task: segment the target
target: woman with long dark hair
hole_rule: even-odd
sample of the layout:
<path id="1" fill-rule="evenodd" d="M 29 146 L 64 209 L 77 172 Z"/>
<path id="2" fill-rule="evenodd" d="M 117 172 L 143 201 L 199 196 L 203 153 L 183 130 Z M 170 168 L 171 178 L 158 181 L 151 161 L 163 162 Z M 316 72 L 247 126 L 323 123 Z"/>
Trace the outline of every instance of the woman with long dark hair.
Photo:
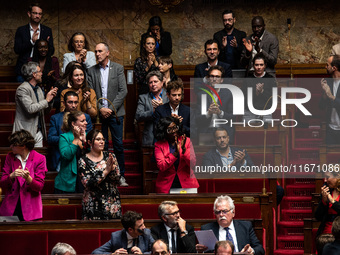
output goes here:
<path id="1" fill-rule="evenodd" d="M 77 110 L 81 111 L 90 115 L 93 120 L 97 115 L 97 103 L 96 105 L 97 99 L 96 94 L 94 90 L 88 87 L 86 77 L 86 73 L 82 67 L 78 65 L 74 65 L 71 70 L 69 74 L 68 80 L 71 86 L 71 88 L 64 89 L 61 94 L 61 99 L 60 111 L 64 111 L 65 107 L 64 102 L 64 95 L 69 91 L 73 91 L 77 93 L 79 97 L 79 102 Z"/>
<path id="2" fill-rule="evenodd" d="M 154 36 L 152 35 L 146 35 L 143 40 L 143 48 L 141 52 L 141 56 L 135 60 L 134 68 L 134 72 L 137 83 L 138 89 L 138 94 L 144 94 L 148 92 L 149 90 L 148 83 L 147 85 L 146 77 L 149 72 L 158 70 L 158 58 L 155 51 L 156 44 L 156 40 Z"/>
<path id="3" fill-rule="evenodd" d="M 153 16 L 149 21 L 149 26 L 147 32 L 142 35 L 141 38 L 140 51 L 141 53 L 143 45 L 142 43 L 147 35 L 153 35 L 156 39 L 156 52 L 157 56 L 170 56 L 172 53 L 172 43 L 171 34 L 168 32 L 164 31 L 163 27 L 162 26 L 162 21 L 160 17 L 158 16 Z"/>
<path id="4" fill-rule="evenodd" d="M 78 161 L 78 171 L 82 183 L 84 187 L 84 192 L 82 204 L 83 211 L 82 215 L 82 219 L 87 220 L 106 220 L 120 218 L 122 214 L 121 211 L 120 195 L 116 185 L 119 184 L 120 176 L 119 166 L 116 158 L 114 154 L 104 151 L 105 139 L 101 131 L 97 130 L 91 130 L 86 137 L 87 144 L 92 149 Z"/>

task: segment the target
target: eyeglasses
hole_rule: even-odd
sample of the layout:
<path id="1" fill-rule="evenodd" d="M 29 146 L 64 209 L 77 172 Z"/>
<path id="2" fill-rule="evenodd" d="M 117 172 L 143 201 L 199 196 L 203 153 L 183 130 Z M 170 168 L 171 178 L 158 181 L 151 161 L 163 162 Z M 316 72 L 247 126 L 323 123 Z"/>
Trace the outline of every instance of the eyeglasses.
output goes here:
<path id="1" fill-rule="evenodd" d="M 36 15 L 42 16 L 43 13 L 33 12 L 31 12 L 31 14 Z"/>
<path id="2" fill-rule="evenodd" d="M 167 128 L 167 133 L 169 134 L 174 132 L 180 129 L 179 128 L 176 124 L 176 126 L 170 127 Z"/>
<path id="3" fill-rule="evenodd" d="M 181 211 L 179 210 L 177 211 L 176 211 L 172 213 L 167 213 L 163 215 L 170 215 L 174 216 L 178 214 L 180 214 Z"/>
<path id="4" fill-rule="evenodd" d="M 233 209 L 228 209 L 230 210 L 226 209 L 224 210 L 214 211 L 215 215 L 217 215 L 226 214 L 232 210 Z"/>

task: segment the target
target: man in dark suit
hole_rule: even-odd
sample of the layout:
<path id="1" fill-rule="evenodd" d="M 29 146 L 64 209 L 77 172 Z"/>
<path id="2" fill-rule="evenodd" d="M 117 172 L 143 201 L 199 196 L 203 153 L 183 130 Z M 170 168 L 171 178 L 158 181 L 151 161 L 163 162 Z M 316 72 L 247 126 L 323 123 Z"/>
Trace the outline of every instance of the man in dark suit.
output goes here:
<path id="1" fill-rule="evenodd" d="M 23 64 L 27 62 L 29 58 L 33 56 L 33 48 L 35 44 L 36 40 L 41 39 L 48 41 L 49 49 L 51 56 L 54 52 L 54 47 L 53 43 L 52 30 L 48 27 L 40 24 L 41 19 L 43 14 L 42 9 L 38 3 L 36 3 L 29 6 L 27 14 L 30 19 L 29 24 L 19 27 L 16 32 L 15 37 L 14 49 L 15 53 L 19 55 L 15 69 L 16 74 L 18 82 L 23 82 L 24 80 L 21 73 L 21 68 Z"/>
<path id="2" fill-rule="evenodd" d="M 167 90 L 167 97 L 169 98 L 169 102 L 165 104 L 158 106 L 155 110 L 153 115 L 154 123 L 154 131 L 156 125 L 160 119 L 168 116 L 172 116 L 178 119 L 183 124 L 183 128 L 186 135 L 190 137 L 190 122 L 192 121 L 189 119 L 194 117 L 190 113 L 190 107 L 187 106 L 181 103 L 184 93 L 184 88 L 182 80 L 178 80 L 174 81 L 168 83 L 166 90 Z"/>
<path id="3" fill-rule="evenodd" d="M 214 127 L 220 126 L 214 123 L 216 119 L 221 119 L 229 121 L 233 118 L 233 98 L 230 90 L 223 88 L 216 88 L 216 84 L 222 84 L 224 80 L 223 78 L 224 74 L 224 69 L 220 66 L 211 66 L 208 72 L 208 84 L 203 85 L 204 87 L 201 93 L 197 98 L 196 125 L 198 128 L 198 133 L 211 133 Z M 226 128 L 228 131 L 231 143 L 232 143 L 234 135 L 234 128 L 227 125 Z"/>
<path id="4" fill-rule="evenodd" d="M 230 64 L 232 69 L 240 69 L 241 65 L 240 61 L 243 48 L 243 44 L 242 40 L 246 37 L 246 33 L 235 28 L 234 26 L 236 19 L 232 10 L 225 10 L 222 14 L 223 23 L 225 28 L 214 34 L 214 39 L 218 41 L 221 49 L 218 59 L 223 62 Z"/>
<path id="5" fill-rule="evenodd" d="M 229 196 L 222 196 L 217 197 L 214 203 L 214 213 L 216 217 L 216 222 L 209 223 L 202 226 L 200 230 L 212 230 L 219 241 L 225 240 L 229 240 L 234 244 L 235 248 L 235 252 L 243 252 L 249 254 L 262 255 L 266 254 L 253 229 L 251 222 L 237 220 L 233 220 L 235 213 L 235 207 L 233 201 Z M 201 244 L 197 244 L 196 248 L 198 252 L 203 252 L 207 250 L 207 247 Z"/>
<path id="6" fill-rule="evenodd" d="M 241 166 L 252 166 L 254 165 L 250 157 L 247 153 L 245 149 L 234 147 L 229 147 L 229 136 L 227 130 L 223 127 L 217 127 L 214 132 L 214 137 L 216 146 L 203 155 L 203 159 L 202 166 L 215 166 L 217 165 L 223 167 L 233 168 L 240 169 Z"/>
<path id="7" fill-rule="evenodd" d="M 51 154 L 51 167 L 48 169 L 50 170 L 59 172 L 60 168 L 60 163 L 59 140 L 59 136 L 64 133 L 61 129 L 63 122 L 63 118 L 66 112 L 76 111 L 79 103 L 79 98 L 77 93 L 73 91 L 67 91 L 64 96 L 65 110 L 56 114 L 52 115 L 50 119 L 50 126 L 48 134 L 48 139 L 47 139 L 49 146 L 51 146 L 52 153 Z M 92 130 L 92 124 L 91 117 L 86 113 L 84 113 L 86 119 L 87 125 L 86 134 Z"/>
<path id="8" fill-rule="evenodd" d="M 121 177 L 120 182 L 120 186 L 128 186 L 124 177 L 125 170 L 125 166 L 123 142 L 123 124 L 125 112 L 124 105 L 124 100 L 127 94 L 127 89 L 123 66 L 120 65 L 109 60 L 109 47 L 106 43 L 102 42 L 97 44 L 95 49 L 95 53 L 98 64 L 88 69 L 88 83 L 90 88 L 95 90 L 98 102 L 98 108 L 100 112 L 100 118 L 102 125 L 102 132 L 106 140 L 105 147 L 106 151 L 108 148 L 108 127 L 110 129 L 114 151 L 119 165 Z"/>
<path id="9" fill-rule="evenodd" d="M 124 228 L 124 229 L 111 233 L 111 239 L 106 243 L 92 252 L 92 254 L 141 254 L 146 253 L 151 251 L 151 247 L 154 241 L 153 237 L 151 235 L 150 230 L 145 227 L 143 218 L 141 213 L 139 213 L 132 211 L 128 211 L 121 217 L 121 222 Z"/>
<path id="10" fill-rule="evenodd" d="M 158 208 L 158 215 L 163 222 L 151 228 L 151 233 L 154 239 L 162 239 L 169 245 L 169 249 L 174 253 L 196 253 L 195 245 L 196 241 L 195 236 L 194 229 L 191 225 L 187 224 L 185 220 L 180 216 L 180 211 L 175 201 L 163 201 Z"/>
<path id="11" fill-rule="evenodd" d="M 326 144 L 340 144 L 340 92 L 339 88 L 340 74 L 340 56 L 338 55 L 328 57 L 326 66 L 327 72 L 331 77 L 333 79 L 321 79 L 321 87 L 323 91 L 323 94 L 320 100 L 319 106 L 322 110 L 326 109 L 327 122 L 326 133 Z"/>
<path id="12" fill-rule="evenodd" d="M 203 78 L 207 76 L 209 68 L 212 66 L 218 65 L 222 67 L 225 71 L 225 76 L 223 77 L 232 77 L 232 72 L 231 67 L 229 64 L 222 62 L 218 60 L 218 57 L 220 53 L 220 50 L 218 41 L 214 39 L 211 39 L 205 42 L 205 53 L 207 57 L 207 62 L 202 63 L 195 66 L 195 70 L 194 75 L 195 78 Z"/>
<path id="13" fill-rule="evenodd" d="M 243 43 L 245 47 L 242 53 L 241 60 L 241 65 L 246 66 L 248 71 L 253 71 L 252 58 L 258 53 L 262 52 L 267 60 L 267 64 L 266 71 L 273 76 L 275 76 L 275 67 L 277 60 L 279 49 L 279 43 L 277 37 L 266 30 L 265 29 L 265 25 L 264 20 L 261 16 L 257 16 L 252 19 L 252 28 L 253 34 L 249 36 L 245 39 L 243 39 Z"/>

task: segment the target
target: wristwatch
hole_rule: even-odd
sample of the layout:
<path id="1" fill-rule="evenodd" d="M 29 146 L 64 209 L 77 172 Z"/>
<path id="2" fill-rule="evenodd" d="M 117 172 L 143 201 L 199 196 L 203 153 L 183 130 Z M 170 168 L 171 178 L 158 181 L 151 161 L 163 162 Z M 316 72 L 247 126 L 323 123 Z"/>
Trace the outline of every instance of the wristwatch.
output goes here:
<path id="1" fill-rule="evenodd" d="M 183 234 L 187 235 L 188 233 L 188 231 L 186 230 L 182 231 L 181 234 Z"/>

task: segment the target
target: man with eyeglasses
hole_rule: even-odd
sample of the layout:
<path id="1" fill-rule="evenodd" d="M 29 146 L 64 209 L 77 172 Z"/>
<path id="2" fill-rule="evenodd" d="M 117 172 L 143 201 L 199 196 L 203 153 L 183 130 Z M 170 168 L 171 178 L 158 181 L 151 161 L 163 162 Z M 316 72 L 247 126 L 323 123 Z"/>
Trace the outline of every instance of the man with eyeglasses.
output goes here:
<path id="1" fill-rule="evenodd" d="M 224 71 L 223 67 L 218 65 L 209 67 L 208 76 L 208 80 L 207 84 L 202 87 L 201 91 L 201 95 L 197 97 L 196 120 L 196 125 L 199 133 L 211 133 L 214 127 L 218 127 L 219 125 L 215 123 L 215 119 L 221 119 L 229 121 L 233 118 L 233 98 L 231 93 L 229 89 L 221 88 L 216 88 L 216 84 L 222 84 L 224 80 Z M 231 139 L 231 144 L 233 140 L 234 128 L 224 125 L 227 128 L 229 136 Z"/>
<path id="2" fill-rule="evenodd" d="M 111 233 L 111 239 L 106 243 L 92 252 L 92 254 L 112 254 L 116 255 L 123 254 L 140 254 L 147 253 L 151 251 L 151 247 L 154 242 L 154 240 L 151 235 L 150 230 L 146 228 L 144 224 L 144 220 L 141 213 L 138 213 L 134 211 L 128 211 L 121 217 L 121 222 L 124 228 L 124 229 Z"/>
<path id="3" fill-rule="evenodd" d="M 237 220 L 233 220 L 235 213 L 235 208 L 233 200 L 229 196 L 225 195 L 220 195 L 222 196 L 217 197 L 214 203 L 214 213 L 216 217 L 216 222 L 206 224 L 201 227 L 201 230 L 213 230 L 216 237 L 219 241 L 227 240 L 233 243 L 235 248 L 235 252 L 243 252 L 249 254 L 262 255 L 266 254 L 253 229 L 251 222 Z M 207 250 L 207 247 L 197 243 L 196 248 L 198 252 L 203 252 Z"/>
<path id="4" fill-rule="evenodd" d="M 15 37 L 14 49 L 15 53 L 19 55 L 17 61 L 16 65 L 15 70 L 17 77 L 17 82 L 23 82 L 24 78 L 22 77 L 21 68 L 23 64 L 27 62 L 28 58 L 33 56 L 33 50 L 35 43 L 38 39 L 43 39 L 48 41 L 49 51 L 53 56 L 54 50 L 52 31 L 51 28 L 40 24 L 42 18 L 43 12 L 41 6 L 37 3 L 36 3 L 29 6 L 27 14 L 30 20 L 29 24 L 19 27 L 16 32 Z"/>
<path id="5" fill-rule="evenodd" d="M 195 236 L 194 229 L 191 225 L 187 224 L 185 220 L 180 216 L 180 211 L 178 207 L 177 202 L 173 201 L 163 201 L 158 208 L 158 215 L 163 222 L 151 228 L 151 233 L 154 239 L 163 239 L 169 247 L 172 253 L 196 253 L 195 243 Z"/>
<path id="6" fill-rule="evenodd" d="M 223 23 L 225 28 L 214 34 L 214 39 L 217 40 L 221 48 L 221 51 L 218 58 L 219 60 L 224 62 L 230 64 L 232 69 L 240 69 L 241 67 L 240 59 L 243 48 L 243 44 L 242 40 L 246 37 L 246 33 L 237 29 L 234 27 L 236 20 L 233 10 L 225 10 L 222 14 Z"/>
<path id="7" fill-rule="evenodd" d="M 168 98 L 169 102 L 159 106 L 154 111 L 153 115 L 154 131 L 155 127 L 159 120 L 166 117 L 171 116 L 176 118 L 182 123 L 184 132 L 186 136 L 190 137 L 190 123 L 193 119 L 193 114 L 190 114 L 190 107 L 186 106 L 180 102 L 183 100 L 184 92 L 184 88 L 182 80 L 178 79 L 180 80 L 169 82 L 166 88 Z"/>
<path id="8" fill-rule="evenodd" d="M 58 88 L 53 88 L 45 96 L 42 90 L 38 85 L 42 80 L 42 73 L 38 63 L 34 62 L 28 62 L 22 66 L 21 71 L 26 81 L 24 82 L 17 88 L 15 96 L 16 110 L 15 118 L 13 126 L 13 133 L 22 129 L 29 131 L 35 139 L 35 147 L 43 147 L 43 139 L 47 139 L 46 125 L 45 124 L 44 115 L 48 113 L 51 109 L 53 104 L 53 100 L 57 93 Z"/>

